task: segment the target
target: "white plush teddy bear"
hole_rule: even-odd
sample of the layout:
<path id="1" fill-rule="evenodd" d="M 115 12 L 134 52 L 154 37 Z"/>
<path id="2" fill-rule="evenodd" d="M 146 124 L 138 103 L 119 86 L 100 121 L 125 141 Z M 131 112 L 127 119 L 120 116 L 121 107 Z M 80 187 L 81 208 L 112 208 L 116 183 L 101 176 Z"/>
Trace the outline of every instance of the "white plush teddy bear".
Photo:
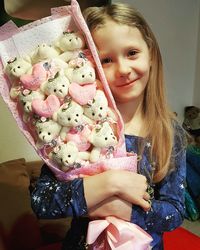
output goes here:
<path id="1" fill-rule="evenodd" d="M 104 122 L 103 124 L 99 125 L 96 127 L 94 127 L 88 139 L 92 143 L 94 147 L 91 152 L 90 157 L 90 161 L 92 162 L 96 162 L 101 158 L 105 157 L 106 158 L 111 158 L 113 154 L 114 148 L 114 147 L 118 142 L 116 137 L 113 132 L 113 131 L 108 122 Z"/>
<path id="2" fill-rule="evenodd" d="M 48 119 L 42 119 L 42 118 L 36 122 L 35 126 L 38 137 L 38 140 L 36 144 L 39 147 L 37 148 L 41 148 L 44 144 L 52 143 L 52 141 L 58 138 L 60 134 L 61 128 L 63 127 L 56 122 L 52 120 L 47 118 Z"/>
<path id="3" fill-rule="evenodd" d="M 33 100 L 40 99 L 38 100 L 43 100 L 45 99 L 45 95 L 40 91 L 34 91 L 25 89 L 21 92 L 19 92 L 18 99 L 19 97 L 19 101 L 22 105 L 25 112 L 23 115 L 23 121 L 26 122 L 28 121 L 28 117 L 30 112 L 32 112 L 32 104 Z"/>
<path id="4" fill-rule="evenodd" d="M 60 146 L 56 146 L 52 152 L 51 151 L 50 157 L 56 162 L 60 165 L 62 171 L 67 171 L 70 169 L 79 167 L 84 163 L 85 165 L 87 160 L 88 162 L 90 154 L 89 152 L 79 152 L 79 151 L 75 143 L 70 141 L 65 144 L 61 144 Z"/>
<path id="5" fill-rule="evenodd" d="M 54 112 L 53 116 L 53 120 L 57 122 L 62 126 L 63 126 L 60 136 L 62 140 L 65 140 L 66 136 L 66 133 L 68 133 L 70 129 L 82 126 L 85 124 L 91 123 L 91 120 L 85 116 L 83 114 L 83 109 L 80 105 L 73 101 L 69 101 L 69 102 L 63 104 L 58 110 L 59 111 Z"/>
<path id="6" fill-rule="evenodd" d="M 68 32 L 63 32 L 63 33 L 60 37 L 55 43 L 55 46 L 59 48 L 62 52 L 62 54 L 58 57 L 66 62 L 67 62 L 78 55 L 78 52 L 85 47 L 85 42 L 83 37 L 80 32 L 66 31 Z"/>
<path id="7" fill-rule="evenodd" d="M 88 103 L 89 101 L 93 99 L 96 93 L 96 89 L 97 85 L 96 84 L 96 80 L 95 69 L 91 65 L 89 61 L 84 63 L 84 59 L 79 59 L 82 60 L 82 64 L 78 66 L 73 68 L 69 67 L 65 72 L 66 76 L 67 76 L 71 83 L 69 87 L 69 93 L 73 100 L 80 104 L 80 105 L 84 105 Z"/>
<path id="8" fill-rule="evenodd" d="M 8 75 L 11 80 L 12 84 L 10 91 L 10 95 L 12 99 L 14 99 L 18 96 L 20 87 L 19 84 L 19 78 L 23 75 L 32 71 L 32 66 L 30 58 L 27 56 L 23 58 L 21 57 L 17 57 L 13 60 L 12 61 L 8 61 L 5 69 L 5 73 Z"/>
<path id="9" fill-rule="evenodd" d="M 103 91 L 101 90 L 97 90 L 94 99 L 84 106 L 84 114 L 89 118 L 95 121 L 98 121 L 103 120 L 108 117 L 115 121 L 117 120 L 116 116 L 112 110 L 112 109 L 108 107 L 108 102 L 106 97 Z"/>
<path id="10" fill-rule="evenodd" d="M 31 54 L 31 60 L 33 64 L 49 59 L 52 59 L 58 57 L 60 53 L 59 50 L 58 50 L 52 46 L 50 45 L 45 44 L 47 43 L 43 43 L 39 45 L 38 46 Z"/>
<path id="11" fill-rule="evenodd" d="M 94 83 L 96 79 L 95 69 L 94 68 L 91 64 L 90 62 L 84 62 L 84 60 L 81 64 L 75 67 L 70 67 L 65 71 L 66 75 L 70 81 L 72 83 L 76 83 L 80 85 L 82 85 L 90 83 Z"/>
<path id="12" fill-rule="evenodd" d="M 15 78 L 19 78 L 24 74 L 25 74 L 30 71 L 31 71 L 32 65 L 29 57 L 23 57 L 25 58 L 19 57 L 17 57 L 13 60 L 8 62 L 6 66 L 6 73 L 10 76 Z"/>
<path id="13" fill-rule="evenodd" d="M 69 85 L 70 83 L 68 79 L 64 74 L 62 71 L 58 71 L 53 78 L 49 78 L 48 81 L 47 81 L 40 86 L 40 89 L 47 95 L 55 94 L 58 98 L 62 100 L 66 95 L 67 97 Z"/>

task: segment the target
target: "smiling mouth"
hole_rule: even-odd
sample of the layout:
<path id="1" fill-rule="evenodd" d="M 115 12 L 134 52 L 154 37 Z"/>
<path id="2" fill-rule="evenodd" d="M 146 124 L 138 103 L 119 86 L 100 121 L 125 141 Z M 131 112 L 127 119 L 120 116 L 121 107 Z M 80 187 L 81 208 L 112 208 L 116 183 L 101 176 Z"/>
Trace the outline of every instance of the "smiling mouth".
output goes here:
<path id="1" fill-rule="evenodd" d="M 137 80 L 136 78 L 135 80 L 122 84 L 118 86 L 119 88 L 124 87 L 129 87 L 134 85 Z"/>

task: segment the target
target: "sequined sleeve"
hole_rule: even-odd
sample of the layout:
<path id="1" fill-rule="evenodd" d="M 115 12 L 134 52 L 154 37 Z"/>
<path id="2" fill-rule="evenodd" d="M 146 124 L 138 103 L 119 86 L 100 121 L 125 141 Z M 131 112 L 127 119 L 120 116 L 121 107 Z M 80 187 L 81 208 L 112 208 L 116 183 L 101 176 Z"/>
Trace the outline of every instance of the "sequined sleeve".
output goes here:
<path id="1" fill-rule="evenodd" d="M 150 211 L 146 212 L 139 206 L 133 206 L 132 213 L 131 221 L 149 232 L 154 232 L 161 233 L 165 231 L 170 231 L 181 225 L 184 217 L 185 208 L 184 203 L 184 198 L 185 196 L 184 189 L 186 174 L 186 154 L 183 140 L 184 136 L 176 130 L 174 147 L 173 151 L 175 163 L 175 170 L 165 177 L 160 183 L 155 186 L 155 197 L 152 201 L 152 207 Z"/>
<path id="2" fill-rule="evenodd" d="M 40 218 L 59 218 L 71 216 L 75 217 L 80 216 L 87 214 L 87 207 L 86 202 L 84 196 L 83 183 L 83 179 L 76 179 L 72 181 L 67 182 L 63 182 L 59 181 L 55 178 L 53 174 L 45 164 L 42 168 L 41 175 L 36 184 L 36 186 L 31 195 L 32 208 L 36 215 Z"/>

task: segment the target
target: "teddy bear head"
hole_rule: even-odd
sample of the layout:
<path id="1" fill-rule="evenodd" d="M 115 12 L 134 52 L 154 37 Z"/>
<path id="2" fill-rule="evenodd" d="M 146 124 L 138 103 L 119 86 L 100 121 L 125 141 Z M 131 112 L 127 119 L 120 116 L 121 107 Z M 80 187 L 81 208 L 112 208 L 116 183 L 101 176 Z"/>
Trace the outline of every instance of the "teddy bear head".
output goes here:
<path id="1" fill-rule="evenodd" d="M 111 127 L 108 122 L 104 122 L 103 124 L 99 125 L 93 129 L 89 137 L 89 140 L 95 147 L 100 148 L 104 148 L 112 146 L 115 146 L 117 143 L 118 142 L 116 136 L 115 136 Z"/>
<path id="2" fill-rule="evenodd" d="M 69 101 L 69 102 L 63 104 L 58 110 L 58 111 L 53 114 L 53 119 L 59 123 L 60 125 L 68 127 L 75 127 L 82 124 L 83 109 L 80 105 L 73 101 Z"/>
<path id="3" fill-rule="evenodd" d="M 70 82 L 74 82 L 80 85 L 83 85 L 87 83 L 94 83 L 96 79 L 96 76 L 94 67 L 88 62 L 89 63 L 84 63 L 80 65 L 73 68 L 70 68 L 70 67 L 66 70 L 66 74 Z"/>
<path id="4" fill-rule="evenodd" d="M 41 119 L 37 121 L 35 125 L 37 134 L 40 141 L 44 143 L 48 143 L 52 142 L 52 140 L 56 139 L 59 135 L 60 134 L 61 126 L 56 122 L 52 120 L 47 118 L 48 119 Z"/>
<path id="5" fill-rule="evenodd" d="M 54 77 L 49 79 L 43 84 L 41 86 L 42 91 L 47 95 L 49 95 L 53 94 L 57 96 L 57 97 L 63 99 L 66 95 L 67 97 L 69 85 L 70 83 L 68 79 L 65 75 L 60 72 L 62 71 L 58 72 L 57 72 Z"/>
<path id="6" fill-rule="evenodd" d="M 18 97 L 21 104 L 22 104 L 23 108 L 26 113 L 30 113 L 32 110 L 32 101 L 36 99 L 44 100 L 45 99 L 45 95 L 42 92 L 38 91 L 34 91 L 25 89 L 21 92 L 20 92 Z"/>
<path id="7" fill-rule="evenodd" d="M 57 57 L 59 54 L 58 50 L 52 46 L 50 45 L 45 44 L 47 43 L 43 43 L 39 45 L 38 46 L 33 52 L 31 58 L 32 58 L 32 62 L 35 63 L 40 62 L 44 60 L 51 59 Z"/>
<path id="8" fill-rule="evenodd" d="M 16 58 L 12 61 L 9 61 L 7 64 L 6 69 L 6 73 L 7 71 L 8 75 L 13 76 L 18 78 L 24 74 L 25 74 L 30 70 L 32 66 L 29 60 L 28 59 L 20 58 Z"/>
<path id="9" fill-rule="evenodd" d="M 58 146 L 56 146 L 52 152 L 52 159 L 56 162 L 61 166 L 61 170 L 65 171 L 69 170 L 69 169 L 74 167 L 75 163 L 79 160 L 79 152 L 77 147 L 75 143 L 71 141 L 70 141 L 65 144 L 62 144 Z"/>
<path id="10" fill-rule="evenodd" d="M 83 37 L 79 32 L 67 31 L 68 32 L 63 32 L 63 33 L 59 39 L 56 43 L 55 46 L 57 46 L 60 50 L 64 52 L 67 51 L 72 51 L 84 48 L 85 44 L 84 38 Z"/>
<path id="11" fill-rule="evenodd" d="M 108 109 L 108 102 L 106 97 L 103 91 L 101 90 L 97 90 L 94 99 L 86 105 L 84 107 L 84 115 L 85 115 L 89 118 L 93 120 L 98 121 L 103 119 L 107 117 Z"/>

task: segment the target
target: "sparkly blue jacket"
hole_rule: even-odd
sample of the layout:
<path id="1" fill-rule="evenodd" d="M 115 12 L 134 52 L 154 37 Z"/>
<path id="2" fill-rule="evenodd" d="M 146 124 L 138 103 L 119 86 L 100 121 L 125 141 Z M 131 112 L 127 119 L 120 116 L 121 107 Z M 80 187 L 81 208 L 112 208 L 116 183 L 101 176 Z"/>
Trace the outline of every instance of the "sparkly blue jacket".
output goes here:
<path id="1" fill-rule="evenodd" d="M 146 212 L 139 206 L 133 205 L 132 208 L 131 222 L 137 224 L 149 233 L 153 237 L 152 248 L 154 250 L 163 250 L 163 232 L 172 230 L 180 226 L 183 220 L 185 211 L 184 200 L 184 188 L 186 176 L 186 166 L 185 149 L 183 141 L 184 133 L 179 125 L 176 123 L 175 128 L 174 145 L 172 155 L 173 161 L 175 165 L 175 170 L 171 171 L 160 183 L 153 184 L 154 192 L 154 197 L 152 201 L 152 207 L 150 211 Z M 87 215 L 87 205 L 84 197 L 83 180 L 81 179 L 76 179 L 72 181 L 64 182 L 58 181 L 45 164 L 42 169 L 40 178 L 37 182 L 36 186 L 32 193 L 32 207 L 36 214 L 40 218 L 54 218 L 73 217 L 74 219 L 71 227 L 65 239 L 63 249 L 85 249 L 81 247 L 83 236 L 86 236 L 88 220 L 85 216 Z M 139 165 L 139 171 L 146 176 L 151 185 L 151 174 L 152 166 L 149 151 L 150 144 L 143 138 L 131 135 L 125 135 L 127 152 L 133 151 L 138 153 L 142 152 L 142 158 Z M 80 248 L 76 246 L 79 244 Z"/>

